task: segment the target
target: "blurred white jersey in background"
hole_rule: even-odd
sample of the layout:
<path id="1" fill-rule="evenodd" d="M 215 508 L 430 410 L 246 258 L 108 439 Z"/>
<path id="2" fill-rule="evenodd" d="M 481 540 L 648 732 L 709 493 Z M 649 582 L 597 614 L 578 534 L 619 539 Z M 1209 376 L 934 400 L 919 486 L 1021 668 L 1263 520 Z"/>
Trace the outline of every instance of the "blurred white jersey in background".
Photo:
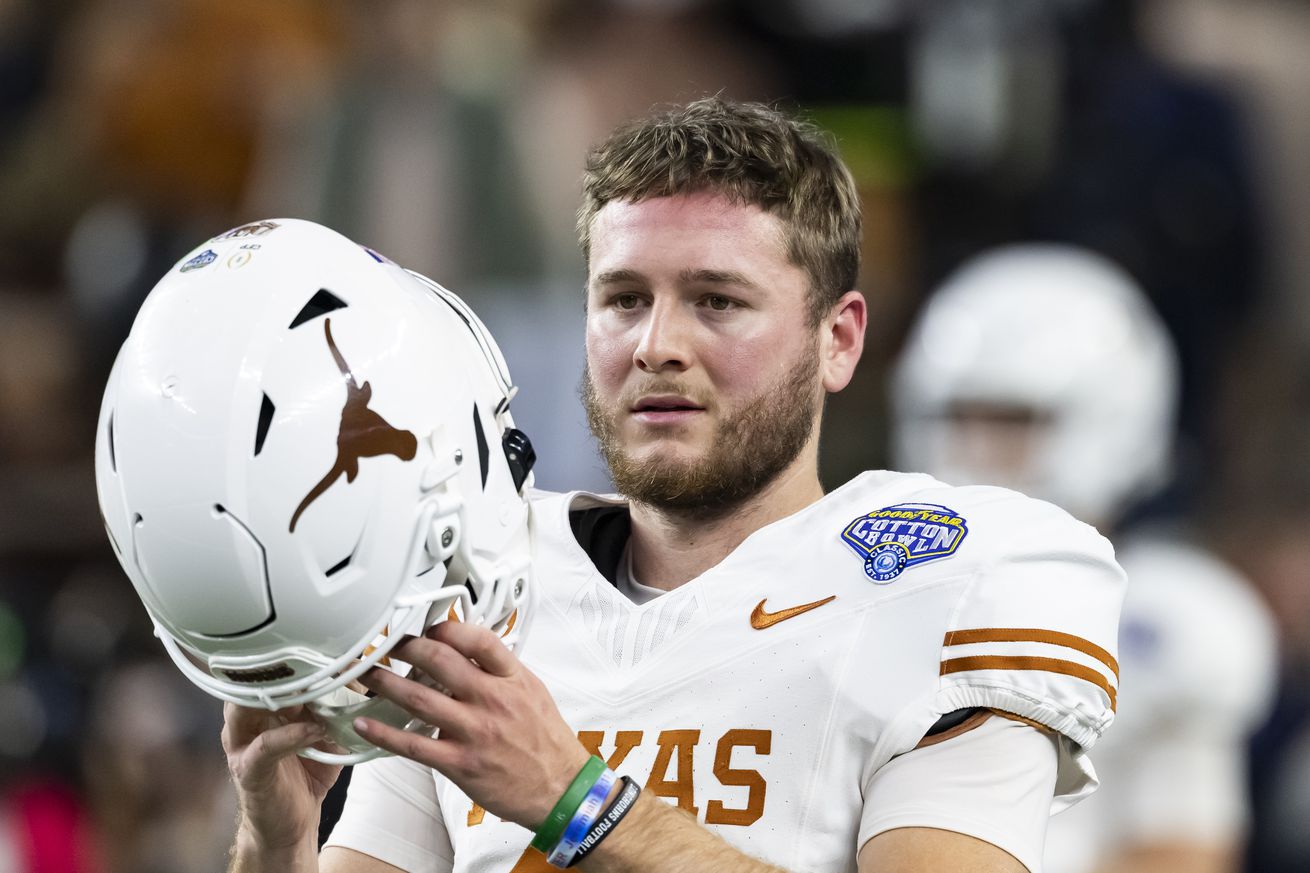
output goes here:
<path id="1" fill-rule="evenodd" d="M 1116 555 L 1129 579 L 1120 623 L 1121 700 L 1115 726 L 1097 747 L 1097 769 L 1102 785 L 1092 797 L 1051 819 L 1044 859 L 1045 873 L 1091 873 L 1108 860 L 1139 846 L 1173 844 L 1239 845 L 1248 825 L 1245 740 L 1262 721 L 1271 705 L 1276 671 L 1275 629 L 1268 610 L 1243 577 L 1203 549 L 1174 537 L 1154 535 L 1128 539 Z"/>

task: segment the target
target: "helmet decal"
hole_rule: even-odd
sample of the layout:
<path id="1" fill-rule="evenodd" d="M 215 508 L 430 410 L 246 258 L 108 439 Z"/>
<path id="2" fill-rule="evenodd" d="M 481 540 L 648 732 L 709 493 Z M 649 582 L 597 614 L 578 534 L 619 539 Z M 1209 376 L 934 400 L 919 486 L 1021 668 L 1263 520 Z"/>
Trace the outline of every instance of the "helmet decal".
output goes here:
<path id="1" fill-rule="evenodd" d="M 233 239 L 242 239 L 254 236 L 264 236 L 280 227 L 279 223 L 266 220 L 236 227 L 214 238 L 214 242 Z"/>
<path id="2" fill-rule="evenodd" d="M 234 682 L 245 683 L 265 683 L 294 676 L 294 670 L 288 665 L 284 663 L 262 668 L 246 670 L 234 669 L 222 669 L 222 673 Z"/>
<path id="3" fill-rule="evenodd" d="M 337 458 L 333 466 L 305 497 L 292 516 L 289 529 L 294 534 L 298 518 L 310 504 L 329 489 L 341 475 L 345 474 L 348 482 L 353 482 L 358 475 L 360 458 L 394 455 L 404 461 L 411 461 L 416 455 L 418 441 L 412 432 L 395 428 L 368 407 L 372 394 L 371 384 L 366 380 L 361 387 L 332 338 L 329 318 L 324 321 L 326 341 L 333 357 L 346 382 L 347 398 L 341 414 L 341 422 L 337 439 Z"/>

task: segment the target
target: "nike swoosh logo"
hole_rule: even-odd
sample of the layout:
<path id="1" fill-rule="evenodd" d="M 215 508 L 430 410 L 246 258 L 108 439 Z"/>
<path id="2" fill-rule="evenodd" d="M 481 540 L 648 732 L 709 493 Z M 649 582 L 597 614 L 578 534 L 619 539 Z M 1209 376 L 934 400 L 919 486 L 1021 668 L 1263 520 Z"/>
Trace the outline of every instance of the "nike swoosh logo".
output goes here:
<path id="1" fill-rule="evenodd" d="M 767 598 L 759 602 L 751 613 L 750 620 L 751 627 L 758 630 L 763 630 L 791 618 L 820 607 L 836 599 L 836 594 L 826 598 L 809 603 L 787 608 L 774 612 L 766 612 L 764 608 Z"/>

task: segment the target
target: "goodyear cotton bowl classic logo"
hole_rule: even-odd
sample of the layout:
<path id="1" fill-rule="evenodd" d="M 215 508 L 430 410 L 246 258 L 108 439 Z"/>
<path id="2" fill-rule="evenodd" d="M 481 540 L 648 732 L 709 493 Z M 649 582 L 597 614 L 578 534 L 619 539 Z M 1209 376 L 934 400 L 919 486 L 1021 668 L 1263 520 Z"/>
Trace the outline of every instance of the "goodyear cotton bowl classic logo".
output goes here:
<path id="1" fill-rule="evenodd" d="M 905 503 L 882 508 L 855 519 L 842 532 L 841 537 L 864 561 L 865 572 L 875 582 L 888 583 L 909 567 L 953 555 L 969 532 L 965 519 L 947 507 L 933 504 Z"/>
<path id="2" fill-rule="evenodd" d="M 218 257 L 214 251 L 208 249 L 187 260 L 178 270 L 184 273 L 203 268 L 213 262 Z"/>

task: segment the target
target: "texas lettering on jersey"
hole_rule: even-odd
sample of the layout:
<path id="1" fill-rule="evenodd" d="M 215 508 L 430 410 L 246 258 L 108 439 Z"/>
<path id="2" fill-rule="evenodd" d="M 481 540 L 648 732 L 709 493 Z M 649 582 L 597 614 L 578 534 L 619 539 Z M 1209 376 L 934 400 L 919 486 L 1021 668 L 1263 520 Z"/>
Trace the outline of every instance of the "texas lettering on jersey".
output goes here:
<path id="1" fill-rule="evenodd" d="M 764 815 L 768 783 L 759 770 L 734 766 L 734 754 L 767 757 L 772 752 L 772 730 L 734 728 L 725 732 L 714 742 L 702 742 L 702 730 L 682 729 L 656 731 L 618 730 L 608 737 L 605 731 L 579 731 L 578 738 L 589 752 L 604 759 L 610 768 L 637 778 L 641 774 L 624 767 L 632 751 L 653 740 L 656 749 L 654 760 L 645 779 L 638 779 L 644 791 L 666 799 L 708 825 L 751 826 Z M 530 835 L 524 834 L 524 851 L 509 873 L 547 873 L 555 869 L 547 863 L 544 855 L 527 845 Z M 713 755 L 713 773 L 717 781 L 698 800 L 694 760 L 699 755 Z M 746 789 L 744 805 L 732 806 L 727 798 L 710 797 L 717 788 Z M 482 807 L 472 803 L 466 818 L 467 827 L 473 828 L 484 823 L 487 814 Z"/>
<path id="2" fill-rule="evenodd" d="M 577 738 L 589 752 L 604 759 L 609 768 L 619 771 L 633 750 L 652 740 L 658 750 L 646 779 L 638 779 L 645 791 L 670 800 L 678 807 L 712 825 L 748 826 L 759 820 L 764 812 L 767 790 L 766 780 L 759 770 L 733 767 L 733 755 L 738 748 L 743 748 L 757 756 L 769 756 L 772 750 L 772 730 L 733 728 L 724 733 L 713 744 L 701 744 L 702 731 L 698 729 L 683 729 L 655 731 L 619 730 L 614 732 L 610 742 L 608 755 L 601 750 L 607 738 L 605 731 L 580 731 Z M 747 797 L 744 806 L 733 808 L 725 798 L 707 798 L 703 808 L 697 801 L 694 762 L 698 748 L 701 755 L 713 754 L 713 771 L 719 786 L 747 788 Z M 471 827 L 481 824 L 487 815 L 482 807 L 472 804 L 467 816 L 467 825 Z M 637 779 L 638 774 L 627 773 Z"/>

